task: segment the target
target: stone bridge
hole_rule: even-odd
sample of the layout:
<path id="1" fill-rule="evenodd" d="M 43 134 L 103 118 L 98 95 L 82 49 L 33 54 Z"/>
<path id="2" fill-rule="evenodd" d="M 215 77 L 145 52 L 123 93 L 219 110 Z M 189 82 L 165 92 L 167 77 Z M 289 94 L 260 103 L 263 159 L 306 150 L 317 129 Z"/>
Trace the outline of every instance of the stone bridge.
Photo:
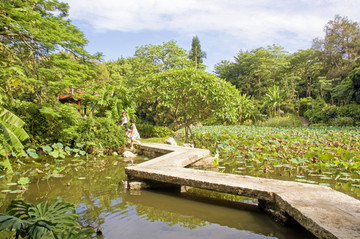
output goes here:
<path id="1" fill-rule="evenodd" d="M 176 187 L 187 186 L 259 199 L 259 207 L 277 219 L 284 222 L 289 218 L 293 218 L 301 225 L 316 236 L 320 238 L 360 238 L 360 201 L 347 195 L 324 186 L 247 176 L 229 174 L 193 169 L 189 167 L 200 165 L 212 164 L 214 158 L 211 157 L 209 150 L 188 148 L 161 144 L 142 144 L 137 146 L 140 154 L 147 155 L 155 159 L 153 159 L 137 165 L 125 168 L 126 174 L 131 182 L 139 181 L 150 187 Z M 130 183 L 130 188 L 140 184 Z"/>

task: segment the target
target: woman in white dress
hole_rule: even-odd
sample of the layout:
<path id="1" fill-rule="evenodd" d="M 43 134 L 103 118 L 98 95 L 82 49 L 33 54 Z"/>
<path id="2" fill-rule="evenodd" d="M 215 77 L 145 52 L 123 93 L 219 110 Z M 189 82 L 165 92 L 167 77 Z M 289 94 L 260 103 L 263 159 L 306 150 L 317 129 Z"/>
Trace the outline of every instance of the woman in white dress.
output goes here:
<path id="1" fill-rule="evenodd" d="M 140 137 L 140 136 L 135 125 L 134 120 L 135 119 L 131 119 L 130 121 L 131 125 L 130 139 L 131 139 L 130 149 L 133 150 L 133 143 L 136 142 L 139 144 L 140 144 L 140 141 L 138 140 Z"/>

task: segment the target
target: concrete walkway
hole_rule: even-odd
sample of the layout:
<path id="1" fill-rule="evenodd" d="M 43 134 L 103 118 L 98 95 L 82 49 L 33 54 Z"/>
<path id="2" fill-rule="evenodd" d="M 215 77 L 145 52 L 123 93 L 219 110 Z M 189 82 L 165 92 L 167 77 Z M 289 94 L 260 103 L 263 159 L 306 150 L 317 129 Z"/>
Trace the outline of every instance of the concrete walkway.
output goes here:
<path id="1" fill-rule="evenodd" d="M 148 183 L 155 182 L 159 182 L 174 185 L 188 186 L 255 198 L 264 206 L 271 205 L 267 209 L 283 216 L 291 216 L 301 225 L 316 236 L 320 238 L 360 238 L 360 201 L 349 196 L 324 186 L 262 178 L 191 169 L 186 167 L 196 164 L 200 162 L 212 160 L 209 150 L 187 148 L 176 146 L 157 144 L 142 144 L 139 149 L 145 153 L 153 152 L 164 155 L 135 166 L 125 168 L 127 174 L 130 180 L 144 181 Z"/>

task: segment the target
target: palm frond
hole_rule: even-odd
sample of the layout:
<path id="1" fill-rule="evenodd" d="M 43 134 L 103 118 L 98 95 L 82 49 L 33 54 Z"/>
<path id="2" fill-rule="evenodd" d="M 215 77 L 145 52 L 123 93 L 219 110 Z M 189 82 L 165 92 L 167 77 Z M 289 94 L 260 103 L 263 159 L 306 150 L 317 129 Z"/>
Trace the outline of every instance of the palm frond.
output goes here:
<path id="1" fill-rule="evenodd" d="M 11 152 L 6 152 L 10 150 L 8 148 L 13 149 L 16 151 L 20 151 L 24 148 L 21 142 L 22 141 L 26 139 L 30 137 L 29 136 L 22 127 L 24 126 L 24 122 L 18 117 L 0 105 L 0 133 L 3 137 L 5 141 L 8 145 L 10 147 L 2 147 L 2 150 L 6 150 L 5 154 Z"/>

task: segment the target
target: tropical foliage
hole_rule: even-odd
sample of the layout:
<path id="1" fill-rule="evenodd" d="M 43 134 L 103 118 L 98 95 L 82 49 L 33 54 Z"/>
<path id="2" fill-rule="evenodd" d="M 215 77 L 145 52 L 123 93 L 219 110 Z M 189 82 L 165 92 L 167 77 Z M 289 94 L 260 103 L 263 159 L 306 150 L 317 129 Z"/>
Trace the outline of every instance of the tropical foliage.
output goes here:
<path id="1" fill-rule="evenodd" d="M 234 57 L 234 61 L 225 60 L 215 65 L 215 75 L 204 71 L 203 60 L 207 54 L 201 49 L 199 37 L 194 37 L 189 51 L 178 46 L 174 40 L 157 45 L 149 44 L 137 47 L 133 56 L 105 62 L 101 59 L 102 53 L 89 54 L 85 49 L 87 41 L 83 33 L 73 25 L 68 17 L 69 8 L 68 4 L 53 0 L 16 0 L 12 1 L 0 1 L 0 102 L 0 159 L 10 156 L 36 158 L 44 154 L 54 157 L 57 161 L 71 155 L 84 156 L 90 153 L 100 155 L 104 153 L 119 153 L 126 144 L 125 130 L 119 126 L 119 118 L 122 112 L 142 123 L 139 127 L 140 135 L 164 136 L 172 134 L 172 130 L 184 129 L 192 134 L 192 125 L 222 125 L 236 124 L 278 126 L 299 126 L 299 116 L 306 117 L 313 125 L 360 126 L 360 72 L 359 67 L 360 31 L 359 24 L 344 17 L 337 16 L 325 25 L 323 38 L 314 39 L 312 48 L 297 51 L 291 54 L 279 45 L 274 45 L 239 51 Z M 302 131 L 273 128 L 283 133 L 273 132 L 259 139 L 268 128 L 261 128 L 244 136 L 241 131 L 249 132 L 248 128 L 235 128 L 230 132 L 218 130 L 231 136 L 231 140 L 224 138 L 218 141 L 231 142 L 225 147 L 218 147 L 211 137 L 207 141 L 201 141 L 197 132 L 194 138 L 196 142 L 225 154 L 232 154 L 226 147 L 239 155 L 245 155 L 247 161 L 257 161 L 259 157 L 263 168 L 278 168 L 271 163 L 286 159 L 289 165 L 320 167 L 329 164 L 343 173 L 345 169 L 351 171 L 351 179 L 358 169 L 358 154 L 347 145 L 340 144 L 340 148 L 331 143 L 344 141 L 327 137 L 323 128 Z M 325 137 L 312 144 L 305 140 L 314 134 Z M 296 154 L 287 141 L 297 145 L 300 151 Z M 245 151 L 251 145 L 257 145 L 258 150 Z M 50 173 L 49 178 L 60 173 L 63 169 Z M 351 138 L 358 138 L 349 127 Z M 295 131 L 305 139 L 299 139 L 294 136 Z M 323 144 L 337 150 L 330 152 Z M 26 183 L 26 176 L 19 183 Z M 310 157 L 314 149 L 319 149 Z M 350 150 L 348 155 L 343 150 Z"/>
<path id="2" fill-rule="evenodd" d="M 28 138 L 28 134 L 23 130 L 24 123 L 21 119 L 0 105 L 0 155 L 6 156 L 12 152 L 21 152 L 24 147 L 21 142 L 22 141 Z"/>
<path id="3" fill-rule="evenodd" d="M 230 84 L 210 74 L 198 69 L 190 68 L 184 68 L 182 69 L 174 69 L 149 76 L 143 79 L 138 89 L 138 101 L 141 102 L 140 110 L 140 114 L 143 113 L 144 117 L 153 117 L 156 124 L 168 125 L 173 129 L 188 128 L 193 124 L 211 119 L 218 119 L 229 122 L 236 122 L 237 103 L 238 91 Z"/>
<path id="4" fill-rule="evenodd" d="M 65 202 L 61 199 L 57 199 L 55 202 L 48 201 L 34 205 L 27 203 L 22 200 L 14 200 L 8 205 L 7 210 L 8 215 L 0 213 L 0 230 L 8 229 L 8 230 L 16 232 L 16 238 L 22 237 L 23 238 L 65 238 L 81 238 L 94 232 L 93 228 L 79 229 L 80 225 L 77 221 L 79 216 L 75 213 L 75 209 L 73 205 Z"/>

